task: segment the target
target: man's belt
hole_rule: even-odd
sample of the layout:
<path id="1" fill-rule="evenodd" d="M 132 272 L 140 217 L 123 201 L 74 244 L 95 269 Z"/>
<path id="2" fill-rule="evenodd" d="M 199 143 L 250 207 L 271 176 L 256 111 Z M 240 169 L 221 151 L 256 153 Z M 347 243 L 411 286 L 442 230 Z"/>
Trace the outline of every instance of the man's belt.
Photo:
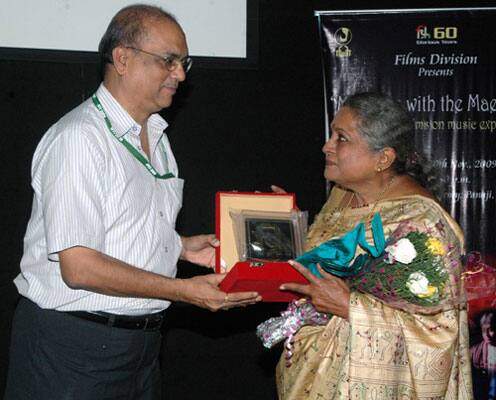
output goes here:
<path id="1" fill-rule="evenodd" d="M 93 313 L 81 311 L 69 311 L 71 312 L 66 312 L 66 314 L 83 319 L 111 327 L 134 330 L 140 330 L 151 331 L 160 329 L 163 321 L 163 313 L 156 313 L 152 314 L 135 316 L 111 314 L 102 312 L 97 312 Z"/>

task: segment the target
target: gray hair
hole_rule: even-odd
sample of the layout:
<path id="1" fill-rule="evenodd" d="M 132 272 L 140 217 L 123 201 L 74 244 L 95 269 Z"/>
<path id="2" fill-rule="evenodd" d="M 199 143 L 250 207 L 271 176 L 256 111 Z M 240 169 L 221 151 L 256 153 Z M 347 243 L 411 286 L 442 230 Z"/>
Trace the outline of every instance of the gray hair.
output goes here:
<path id="1" fill-rule="evenodd" d="M 138 47 L 146 32 L 146 21 L 153 19 L 166 19 L 179 25 L 175 17 L 161 8 L 154 6 L 142 4 L 135 4 L 123 8 L 113 17 L 99 44 L 98 50 L 100 57 L 102 75 L 104 75 L 105 65 L 113 63 L 112 52 L 115 47 L 123 46 Z"/>
<path id="2" fill-rule="evenodd" d="M 392 147 L 396 153 L 396 158 L 392 167 L 397 174 L 404 175 L 410 175 L 426 188 L 432 191 L 437 191 L 437 181 L 433 169 L 420 152 L 416 150 L 414 136 L 415 131 L 413 119 L 403 107 L 391 98 L 383 94 L 370 92 L 355 94 L 347 98 L 343 105 L 351 109 L 358 119 L 358 130 L 366 140 L 371 151 L 376 152 L 380 151 L 386 147 Z"/>

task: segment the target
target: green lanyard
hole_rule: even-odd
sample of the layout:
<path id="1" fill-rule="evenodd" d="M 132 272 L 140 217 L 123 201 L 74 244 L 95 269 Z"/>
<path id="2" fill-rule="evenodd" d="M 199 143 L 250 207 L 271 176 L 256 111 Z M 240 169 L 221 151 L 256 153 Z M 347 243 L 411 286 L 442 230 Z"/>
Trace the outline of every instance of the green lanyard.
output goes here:
<path id="1" fill-rule="evenodd" d="M 130 143 L 124 138 L 117 135 L 105 111 L 96 94 L 93 94 L 92 97 L 93 102 L 99 112 L 101 113 L 110 132 L 118 141 L 124 145 L 127 149 L 137 160 L 143 164 L 146 168 L 155 178 L 160 179 L 166 179 L 173 178 L 174 174 L 169 172 L 162 175 L 158 173 L 158 172 L 146 158 Z M 167 166 L 167 157 L 165 148 L 161 142 L 162 149 L 164 153 L 165 160 Z"/>

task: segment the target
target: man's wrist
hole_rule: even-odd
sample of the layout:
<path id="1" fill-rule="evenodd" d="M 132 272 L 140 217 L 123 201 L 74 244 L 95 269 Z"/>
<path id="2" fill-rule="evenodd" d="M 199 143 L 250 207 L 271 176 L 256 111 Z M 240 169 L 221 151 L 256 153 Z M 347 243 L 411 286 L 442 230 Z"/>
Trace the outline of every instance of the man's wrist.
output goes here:
<path id="1" fill-rule="evenodd" d="M 187 238 L 183 236 L 180 236 L 181 242 L 181 251 L 179 257 L 182 260 L 186 260 L 186 249 L 187 245 L 186 244 Z"/>
<path id="2" fill-rule="evenodd" d="M 185 288 L 185 284 L 184 279 L 179 279 L 177 278 L 173 280 L 172 297 L 170 300 L 175 301 L 183 301 L 184 297 Z"/>

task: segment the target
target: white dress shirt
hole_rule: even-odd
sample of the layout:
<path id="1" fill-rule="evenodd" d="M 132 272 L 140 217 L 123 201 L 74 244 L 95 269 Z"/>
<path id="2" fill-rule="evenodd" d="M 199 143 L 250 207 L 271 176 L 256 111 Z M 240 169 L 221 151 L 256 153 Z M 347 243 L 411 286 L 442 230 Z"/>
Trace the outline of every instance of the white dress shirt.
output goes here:
<path id="1" fill-rule="evenodd" d="M 177 178 L 178 170 L 167 136 L 163 132 L 168 124 L 158 115 L 151 115 L 147 124 L 152 165 L 161 173 L 172 172 L 176 178 L 163 180 L 154 178 L 142 164 L 112 135 L 92 101 L 88 99 L 53 125 L 43 137 L 35 152 L 32 167 L 33 206 L 24 241 L 24 252 L 21 262 L 21 272 L 14 281 L 20 293 L 43 308 L 65 311 L 83 310 L 135 315 L 157 312 L 169 306 L 170 301 L 109 296 L 89 291 L 69 288 L 62 279 L 57 252 L 76 246 L 82 246 L 96 250 L 141 269 L 174 278 L 176 272 L 176 264 L 182 249 L 180 237 L 175 230 L 175 221 L 182 204 L 183 179 Z M 142 153 L 139 135 L 141 128 L 122 107 L 102 84 L 96 93 L 118 136 L 122 136 Z"/>

